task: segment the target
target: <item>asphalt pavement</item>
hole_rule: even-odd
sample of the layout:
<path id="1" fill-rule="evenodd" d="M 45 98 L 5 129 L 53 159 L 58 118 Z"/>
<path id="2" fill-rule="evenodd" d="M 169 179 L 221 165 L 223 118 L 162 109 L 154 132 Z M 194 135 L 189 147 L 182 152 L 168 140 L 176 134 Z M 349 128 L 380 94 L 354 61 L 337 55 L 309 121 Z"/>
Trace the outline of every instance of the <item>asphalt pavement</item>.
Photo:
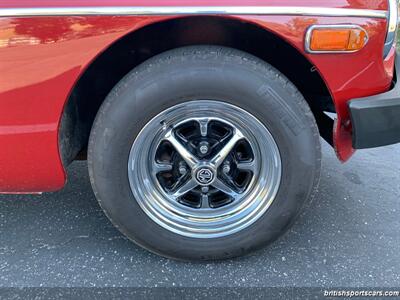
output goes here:
<path id="1" fill-rule="evenodd" d="M 217 263 L 185 263 L 168 260 L 146 252 L 123 237 L 110 223 L 100 209 L 92 192 L 88 177 L 86 162 L 75 162 L 68 168 L 69 182 L 63 191 L 38 196 L 6 195 L 0 196 L 0 287 L 94 287 L 288 287 L 399 287 L 400 278 L 400 145 L 377 149 L 360 151 L 345 165 L 338 162 L 332 149 L 324 142 L 323 147 L 323 171 L 318 195 L 307 211 L 302 214 L 293 229 L 271 246 L 246 257 Z"/>

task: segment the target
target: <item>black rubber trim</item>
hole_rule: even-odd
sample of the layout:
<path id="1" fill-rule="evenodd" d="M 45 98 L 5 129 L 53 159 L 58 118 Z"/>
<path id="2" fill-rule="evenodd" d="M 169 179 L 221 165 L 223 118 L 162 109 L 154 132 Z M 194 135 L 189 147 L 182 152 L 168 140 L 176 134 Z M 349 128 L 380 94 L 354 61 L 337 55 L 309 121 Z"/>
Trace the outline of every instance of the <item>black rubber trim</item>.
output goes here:
<path id="1" fill-rule="evenodd" d="M 350 100 L 348 104 L 351 116 L 353 131 L 353 149 L 361 149 L 372 148 L 394 144 L 400 142 L 400 82 L 397 82 L 391 90 L 385 93 L 374 96 Z M 400 74 L 400 56 L 398 52 L 396 55 L 396 75 Z"/>

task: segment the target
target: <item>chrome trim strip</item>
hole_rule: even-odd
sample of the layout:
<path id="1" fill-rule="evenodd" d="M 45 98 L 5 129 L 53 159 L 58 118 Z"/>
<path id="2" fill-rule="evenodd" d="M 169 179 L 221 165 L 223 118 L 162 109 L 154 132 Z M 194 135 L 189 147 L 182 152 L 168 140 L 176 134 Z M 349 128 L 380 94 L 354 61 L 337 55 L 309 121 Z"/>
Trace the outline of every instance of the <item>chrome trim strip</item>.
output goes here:
<path id="1" fill-rule="evenodd" d="M 391 32 L 395 32 L 397 28 L 398 20 L 398 4 L 397 0 L 389 0 L 389 24 L 388 31 Z"/>
<path id="2" fill-rule="evenodd" d="M 398 26 L 398 4 L 397 0 L 389 0 L 388 3 L 389 3 L 389 7 L 388 22 L 387 34 L 384 47 L 384 58 L 386 58 L 390 51 L 396 39 L 396 35 Z"/>
<path id="3" fill-rule="evenodd" d="M 313 50 L 310 48 L 312 33 L 314 29 L 326 29 L 324 28 L 337 29 L 343 28 L 352 29 L 359 29 L 365 32 L 366 34 L 366 40 L 365 44 L 363 48 L 366 46 L 369 40 L 368 32 L 363 28 L 361 26 L 350 24 L 344 24 L 340 25 L 313 25 L 309 27 L 306 33 L 305 44 L 305 51 L 311 54 L 323 54 L 336 53 L 336 54 L 340 53 L 344 53 L 348 54 L 357 52 L 363 49 L 348 51 L 317 51 Z"/>
<path id="4" fill-rule="evenodd" d="M 180 7 L 174 6 L 144 7 L 131 7 L 124 6 L 116 7 L 66 7 L 20 8 L 10 8 L 0 9 L 0 17 L 22 17 L 45 16 L 73 16 L 96 15 L 117 15 L 122 16 L 137 15 L 141 16 L 154 15 L 190 15 L 194 14 L 199 15 L 292 15 L 315 16 L 352 17 L 388 18 L 388 12 L 381 10 L 353 9 L 341 8 L 307 7 L 249 6 L 212 6 L 196 7 L 184 6 Z"/>

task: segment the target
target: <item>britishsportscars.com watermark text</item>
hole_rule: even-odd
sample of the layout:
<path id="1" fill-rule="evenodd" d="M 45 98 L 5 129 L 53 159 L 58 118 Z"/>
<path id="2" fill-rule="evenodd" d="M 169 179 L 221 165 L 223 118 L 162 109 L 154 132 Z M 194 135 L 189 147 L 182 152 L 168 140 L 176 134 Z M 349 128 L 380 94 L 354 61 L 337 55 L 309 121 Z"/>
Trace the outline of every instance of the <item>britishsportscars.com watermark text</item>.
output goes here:
<path id="1" fill-rule="evenodd" d="M 324 296 L 327 297 L 345 297 L 349 298 L 358 297 L 399 297 L 400 295 L 400 291 L 398 290 L 345 290 L 325 290 L 324 292 Z"/>

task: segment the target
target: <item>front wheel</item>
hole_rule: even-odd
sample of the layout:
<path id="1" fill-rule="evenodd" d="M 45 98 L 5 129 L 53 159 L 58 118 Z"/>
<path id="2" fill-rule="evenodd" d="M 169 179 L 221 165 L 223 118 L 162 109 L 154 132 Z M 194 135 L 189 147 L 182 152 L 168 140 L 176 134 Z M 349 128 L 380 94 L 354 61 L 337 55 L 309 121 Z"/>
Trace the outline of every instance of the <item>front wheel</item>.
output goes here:
<path id="1" fill-rule="evenodd" d="M 241 255 L 268 244 L 286 231 L 317 186 L 320 168 L 320 147 L 317 127 L 307 104 L 295 87 L 279 72 L 264 62 L 248 54 L 228 48 L 201 46 L 173 50 L 153 58 L 132 71 L 114 88 L 101 107 L 92 130 L 89 146 L 89 168 L 92 185 L 100 204 L 110 219 L 125 235 L 144 248 L 167 257 L 188 260 L 222 259 Z"/>

